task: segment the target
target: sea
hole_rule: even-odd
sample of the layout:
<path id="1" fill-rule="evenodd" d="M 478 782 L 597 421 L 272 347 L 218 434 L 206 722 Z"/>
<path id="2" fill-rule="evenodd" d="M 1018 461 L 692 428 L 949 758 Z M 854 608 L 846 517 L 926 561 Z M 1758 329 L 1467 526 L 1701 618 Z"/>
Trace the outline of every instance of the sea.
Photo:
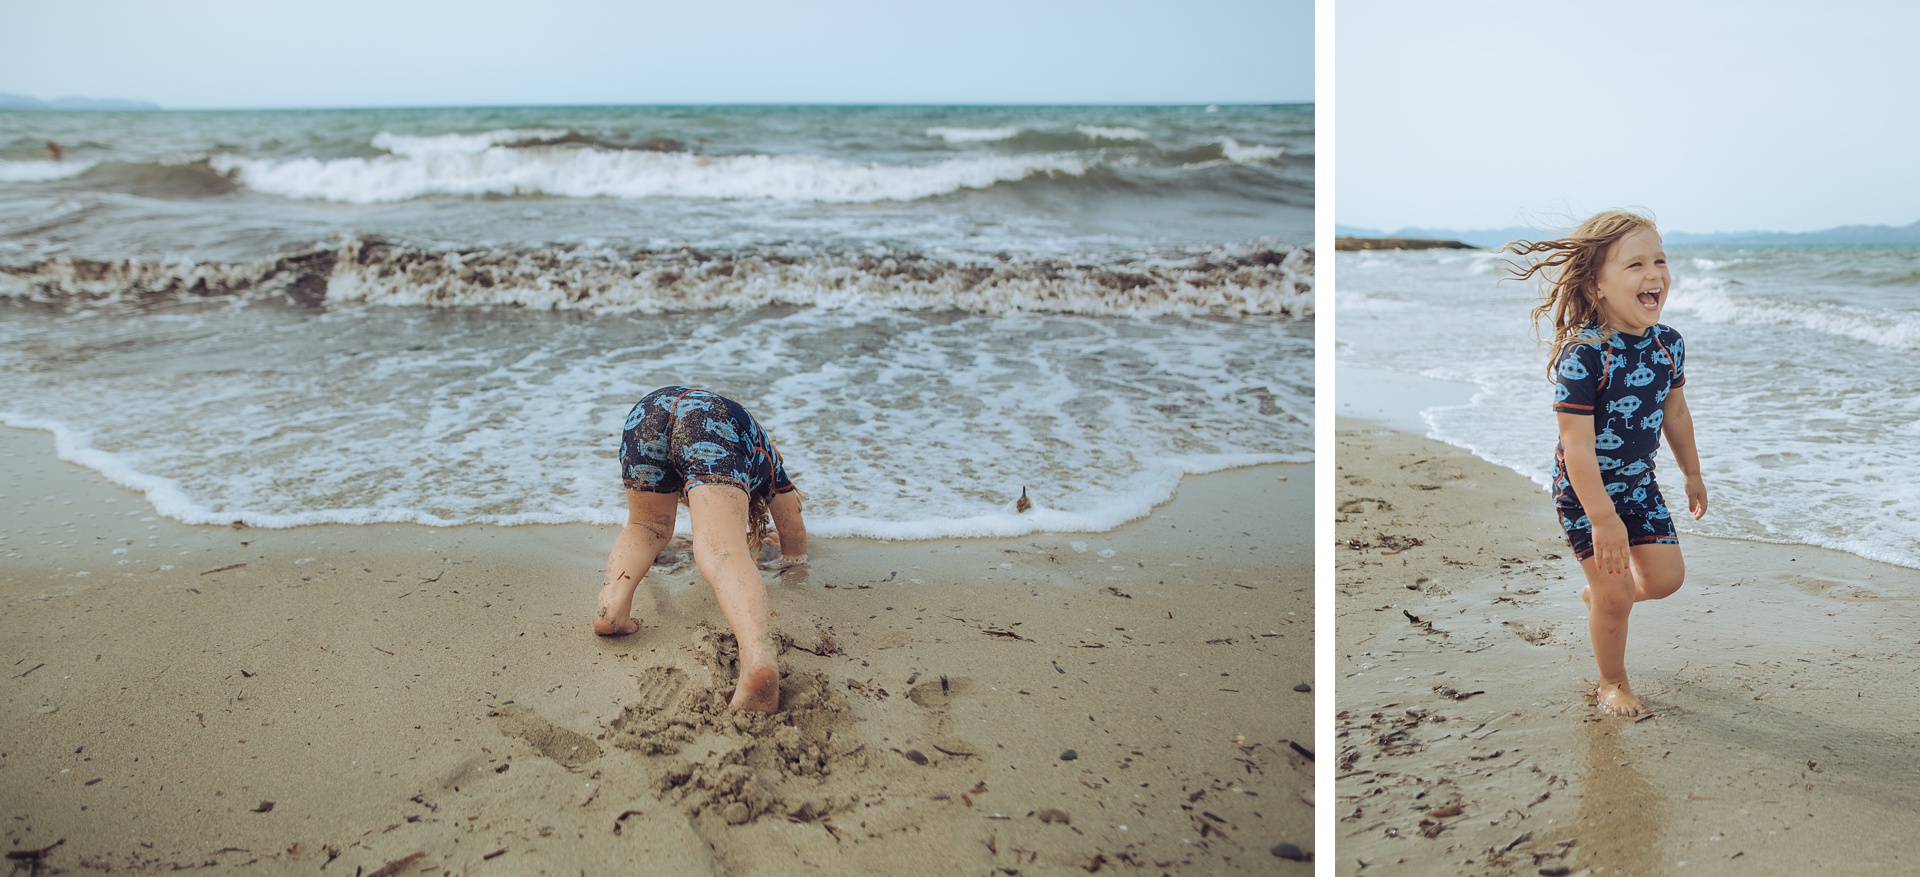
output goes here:
<path id="1" fill-rule="evenodd" d="M 1920 568 L 1920 405 L 1914 362 L 1920 350 L 1920 246 L 1772 245 L 1667 246 L 1675 286 L 1661 319 L 1687 339 L 1687 389 L 1710 507 L 1703 521 L 1675 512 L 1682 533 L 1824 547 L 1904 567 Z M 1338 291 L 1336 367 L 1361 367 L 1455 382 L 1469 389 L 1459 399 L 1438 401 L 1420 412 L 1429 435 L 1533 478 L 1546 493 L 1556 438 L 1545 349 L 1527 316 L 1540 291 L 1535 283 L 1503 281 L 1502 255 L 1493 251 L 1342 252 L 1335 263 Z M 1678 469 L 1664 448 L 1656 463 L 1670 505 L 1680 493 Z"/>
<path id="2" fill-rule="evenodd" d="M 1111 529 L 1168 499 L 1183 475 L 1312 458 L 1313 106 L 696 106 L 0 113 L 0 425 L 51 432 L 60 456 L 143 494 L 159 513 L 182 522 L 284 527 L 322 523 L 517 524 L 625 521 L 615 453 L 626 411 L 647 391 L 673 383 L 705 387 L 738 399 L 770 429 L 808 502 L 809 529 L 819 535 L 909 539 Z"/>

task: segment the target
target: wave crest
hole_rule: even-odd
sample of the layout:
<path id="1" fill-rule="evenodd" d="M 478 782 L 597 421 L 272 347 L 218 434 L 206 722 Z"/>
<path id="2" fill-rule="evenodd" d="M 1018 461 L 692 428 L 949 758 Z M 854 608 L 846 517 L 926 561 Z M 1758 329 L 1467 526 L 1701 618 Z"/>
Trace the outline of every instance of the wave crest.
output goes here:
<path id="1" fill-rule="evenodd" d="M 504 307 L 610 313 L 745 309 L 773 305 L 1081 314 L 1086 315 L 1207 315 L 1303 318 L 1312 315 L 1313 251 L 1254 246 L 1179 259 L 1164 258 L 1088 264 L 1056 259 L 1011 257 L 966 261 L 908 253 L 881 255 L 797 255 L 765 251 L 714 253 L 688 249 L 622 254 L 596 250 L 487 250 L 452 252 L 419 249 L 363 237 L 340 247 L 258 262 L 208 263 L 54 258 L 23 266 L 0 266 L 0 296 L 67 306 L 131 306 L 224 298 L 263 299 L 282 297 L 308 307 L 348 304 L 448 307 Z"/>
<path id="2" fill-rule="evenodd" d="M 757 199 L 852 203 L 909 201 L 1048 174 L 1082 175 L 1088 166 L 1074 156 L 1053 154 L 957 158 L 933 164 L 896 166 L 854 163 L 807 155 L 705 156 L 680 152 L 544 146 L 517 148 L 479 142 L 525 132 L 492 132 L 463 141 L 421 137 L 422 143 L 386 138 L 388 149 L 412 150 L 374 158 L 288 159 L 251 158 L 222 153 L 211 158 L 211 166 L 253 190 L 284 197 L 363 204 L 394 202 L 433 196 L 517 196 Z"/>

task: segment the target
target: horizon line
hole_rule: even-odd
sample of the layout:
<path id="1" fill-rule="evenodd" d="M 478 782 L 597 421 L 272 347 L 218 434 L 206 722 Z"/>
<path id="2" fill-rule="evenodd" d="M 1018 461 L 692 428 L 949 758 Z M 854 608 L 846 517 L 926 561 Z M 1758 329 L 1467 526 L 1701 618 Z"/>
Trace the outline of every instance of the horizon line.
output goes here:
<path id="1" fill-rule="evenodd" d="M 1294 100 L 1100 101 L 836 101 L 708 101 L 483 103 L 330 105 L 326 104 L 273 106 L 217 105 L 166 106 L 150 101 L 122 98 L 67 98 L 51 99 L 30 98 L 45 103 L 60 100 L 118 101 L 154 104 L 149 107 L 91 108 L 30 107 L 0 108 L 0 112 L 183 112 L 238 111 L 482 109 L 626 107 L 1032 107 L 1204 107 L 1312 106 L 1313 99 Z"/>

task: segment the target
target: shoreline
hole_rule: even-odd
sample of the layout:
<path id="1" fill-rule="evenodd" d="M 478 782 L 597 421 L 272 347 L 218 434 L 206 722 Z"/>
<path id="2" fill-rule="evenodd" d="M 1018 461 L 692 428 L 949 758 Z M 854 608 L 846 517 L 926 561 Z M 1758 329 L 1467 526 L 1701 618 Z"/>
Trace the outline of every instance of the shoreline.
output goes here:
<path id="1" fill-rule="evenodd" d="M 597 873 L 644 856 L 669 873 L 897 873 L 913 869 L 1069 874 L 1101 862 L 1207 873 L 1310 873 L 1313 866 L 1274 857 L 1279 844 L 1313 850 L 1313 694 L 1294 688 L 1313 679 L 1311 464 L 1261 466 L 1184 478 L 1172 501 L 1111 532 L 919 541 L 819 539 L 811 565 L 768 576 L 775 629 L 787 638 L 780 717 L 739 720 L 712 704 L 731 690 L 731 636 L 696 571 L 655 569 L 635 601 L 642 632 L 616 640 L 592 637 L 587 624 L 613 528 L 587 525 L 318 525 L 284 530 L 184 525 L 157 517 L 139 496 L 55 456 L 49 438 L 0 429 L 0 491 L 9 499 L 1 561 L 8 677 L 0 692 L 0 800 L 8 801 L 10 849 L 39 850 L 55 868 L 377 869 L 398 861 L 406 874 L 495 866 L 519 873 Z"/>
<path id="2" fill-rule="evenodd" d="M 1909 871 L 1920 858 L 1915 832 L 1920 793 L 1910 782 L 1911 720 L 1911 632 L 1920 620 L 1920 572 L 1825 549 L 1683 535 L 1690 576 L 1680 594 L 1636 607 L 1627 664 L 1654 717 L 1635 720 L 1599 716 L 1587 696 L 1594 670 L 1578 593 L 1580 574 L 1537 484 L 1463 450 L 1372 422 L 1343 417 L 1336 424 L 1336 769 L 1338 874 L 1531 874 L 1557 867 L 1590 874 L 1881 873 Z"/>

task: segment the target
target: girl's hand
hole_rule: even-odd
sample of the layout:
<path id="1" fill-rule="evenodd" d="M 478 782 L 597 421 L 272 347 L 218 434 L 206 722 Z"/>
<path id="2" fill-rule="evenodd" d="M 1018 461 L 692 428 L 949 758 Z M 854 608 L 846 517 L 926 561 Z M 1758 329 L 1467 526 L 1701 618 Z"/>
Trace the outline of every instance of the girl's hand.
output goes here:
<path id="1" fill-rule="evenodd" d="M 1610 514 L 1603 517 L 1589 516 L 1593 534 L 1594 558 L 1601 571 L 1610 574 L 1627 573 L 1630 568 L 1631 554 L 1627 530 L 1623 521 L 1616 515 Z"/>
<path id="2" fill-rule="evenodd" d="M 1701 477 L 1696 475 L 1686 478 L 1685 487 L 1689 510 L 1696 520 L 1703 518 L 1708 506 L 1707 492 Z"/>

